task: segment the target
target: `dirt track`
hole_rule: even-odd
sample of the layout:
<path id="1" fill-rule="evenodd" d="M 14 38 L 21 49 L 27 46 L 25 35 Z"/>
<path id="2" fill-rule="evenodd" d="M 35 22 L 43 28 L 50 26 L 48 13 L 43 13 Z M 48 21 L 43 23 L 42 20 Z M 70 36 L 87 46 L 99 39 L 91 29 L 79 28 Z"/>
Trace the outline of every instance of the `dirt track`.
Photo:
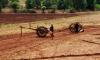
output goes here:
<path id="1" fill-rule="evenodd" d="M 97 13 L 99 12 L 85 12 L 81 13 L 73 13 L 59 14 L 37 14 L 23 13 L 18 13 L 14 14 L 16 13 L 8 14 L 10 13 L 6 14 L 2 14 L 1 12 L 0 17 L 0 23 L 22 23 L 35 21 L 40 20 L 45 20 L 52 19 L 65 18 L 76 16 L 83 15 L 87 15 L 88 13 L 88 15 Z"/>
<path id="2" fill-rule="evenodd" d="M 55 32 L 55 35 L 54 40 L 51 40 L 51 39 L 49 35 L 45 38 L 41 38 L 37 37 L 35 33 L 33 32 L 29 33 L 25 33 L 21 39 L 19 32 L 18 34 L 5 35 L 5 36 L 0 35 L 0 60 L 4 60 L 21 59 L 26 59 L 41 60 L 45 60 L 43 59 L 50 60 L 100 60 L 100 40 L 99 42 L 100 38 L 100 26 L 93 26 L 94 25 L 100 25 L 100 21 L 99 18 L 100 14 L 96 15 L 96 14 L 94 15 L 84 16 L 80 19 L 79 19 L 80 17 L 77 18 L 75 17 L 67 19 L 67 18 L 63 20 L 62 18 L 63 23 L 62 21 L 61 23 L 61 20 L 57 21 L 55 26 L 58 27 L 56 26 L 60 27 L 59 26 L 58 22 L 59 23 L 67 25 L 65 23 L 67 22 L 68 25 L 73 22 L 77 19 L 79 20 L 76 20 L 82 23 L 87 24 L 93 25 L 92 26 L 86 27 L 85 28 L 85 32 L 84 32 L 77 34 L 70 33 L 68 30 L 62 30 L 62 29 L 59 31 Z M 6 29 L 2 30 L 0 32 L 4 31 L 6 34 Z M 7 30 L 10 31 L 12 32 L 12 30 Z M 18 29 L 14 29 L 14 31 L 16 30 Z M 52 20 L 51 22 L 53 22 Z M 88 18 L 89 17 L 91 18 Z"/>
<path id="3" fill-rule="evenodd" d="M 26 59 L 24 58 L 29 59 L 35 58 L 38 60 L 40 59 L 37 59 L 39 57 L 50 57 L 46 59 L 54 60 L 52 59 L 59 60 L 74 60 L 72 59 L 76 60 L 74 59 L 78 60 L 76 59 L 81 60 L 98 60 L 100 59 L 100 55 L 90 55 L 92 54 L 99 54 L 100 52 L 100 48 L 99 50 L 100 44 L 100 40 L 99 42 L 100 36 L 100 30 L 99 32 L 100 28 L 99 27 L 95 28 L 93 27 L 89 27 L 91 28 L 85 29 L 85 32 L 77 34 L 73 34 L 68 31 L 64 30 L 65 31 L 55 32 L 55 36 L 54 40 L 51 40 L 50 36 L 49 36 L 45 38 L 39 38 L 33 33 L 25 34 L 21 39 L 20 36 L 16 36 L 15 38 L 4 39 L 3 41 L 3 38 L 0 42 L 0 57 L 2 60 L 7 59 L 5 60 L 10 59 L 24 59 L 22 58 Z M 79 58 L 78 56 L 76 57 L 71 58 L 71 56 L 68 57 L 67 55 L 74 55 L 73 54 L 75 55 L 79 55 Z M 64 56 L 62 55 L 67 56 L 62 58 L 58 57 L 54 57 L 55 56 Z M 86 55 L 85 57 L 84 54 L 89 54 L 90 54 L 89 58 L 87 58 L 88 56 Z M 54 58 L 49 58 L 53 56 Z M 93 43 L 90 43 L 91 41 Z M 83 56 L 80 55 L 82 55 L 83 53 Z M 90 42 L 88 42 L 89 40 Z M 32 59 L 34 60 L 36 59 L 34 59 Z"/>

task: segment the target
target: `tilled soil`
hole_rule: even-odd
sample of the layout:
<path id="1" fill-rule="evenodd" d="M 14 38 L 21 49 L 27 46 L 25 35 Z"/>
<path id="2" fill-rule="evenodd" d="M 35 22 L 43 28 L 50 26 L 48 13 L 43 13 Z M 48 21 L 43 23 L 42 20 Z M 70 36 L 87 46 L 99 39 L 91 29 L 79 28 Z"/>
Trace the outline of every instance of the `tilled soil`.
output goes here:
<path id="1" fill-rule="evenodd" d="M 76 34 L 69 32 L 71 31 L 65 30 L 55 32 L 55 36 L 53 40 L 51 38 L 49 34 L 48 35 L 46 38 L 41 38 L 37 37 L 35 33 L 28 33 L 23 35 L 23 37 L 20 37 L 20 33 L 19 35 L 13 35 L 8 38 L 8 35 L 7 37 L 3 37 L 0 42 L 0 60 L 7 60 L 20 59 L 24 59 L 41 60 L 46 60 L 44 59 L 49 60 L 100 60 L 100 48 L 99 50 L 100 44 L 100 28 L 98 27 L 87 27 L 89 28 L 85 28 L 85 32 L 83 32 Z"/>
<path id="2" fill-rule="evenodd" d="M 9 34 L 5 35 L 6 34 L 2 35 L 1 33 L 0 38 L 0 60 L 15 60 L 19 59 L 36 60 L 100 60 L 100 29 L 100 22 L 99 18 L 100 14 L 98 13 L 99 14 L 91 15 L 88 16 L 88 15 L 80 17 L 74 17 L 67 19 L 67 18 L 61 21 L 60 19 L 58 24 L 58 22 L 53 24 L 57 24 L 56 27 L 57 29 L 57 25 L 59 27 L 60 25 L 59 24 L 63 24 L 66 23 L 65 25 L 68 25 L 76 20 L 80 22 L 86 26 L 88 25 L 89 27 L 84 27 L 85 29 L 85 31 L 77 34 L 73 33 L 71 33 L 68 29 L 64 29 L 58 30 L 54 33 L 55 36 L 53 40 L 52 39 L 50 36 L 50 34 L 48 34 L 48 36 L 44 38 L 40 38 L 33 32 L 27 33 L 25 32 L 22 37 L 21 37 L 19 29 L 16 28 L 16 26 L 13 32 L 11 27 L 11 30 L 7 29 L 9 30 L 5 29 L 6 28 L 0 30 L 1 32 L 6 33 L 6 31 L 10 32 L 10 36 Z M 12 16 L 8 14 L 9 15 L 3 16 L 1 13 L 0 18 L 1 19 L 0 22 L 3 23 L 18 23 L 27 22 L 31 22 L 32 15 L 24 15 L 25 19 L 22 17 L 24 16 L 20 17 L 20 16 L 15 14 L 14 17 L 12 13 Z M 53 19 L 54 15 L 50 16 L 46 16 Z M 12 34 L 18 30 L 19 33 Z M 38 19 L 46 18 L 45 17 L 45 16 L 42 17 Z M 57 18 L 61 15 L 57 16 L 59 15 L 56 16 Z M 45 22 L 45 21 L 41 22 L 41 23 Z M 51 24 L 53 22 L 52 20 Z M 99 26 L 96 26 L 97 24 Z M 51 21 L 49 20 L 48 20 L 47 21 Z M 35 18 L 37 18 L 36 16 Z M 89 26 L 90 24 L 91 26 Z M 95 26 L 93 26 L 94 24 Z M 5 17 L 7 18 L 4 18 Z"/>
<path id="3" fill-rule="evenodd" d="M 86 15 L 96 14 L 100 12 L 86 12 L 80 13 L 76 12 L 78 13 L 70 13 L 62 14 L 64 13 L 60 14 L 56 13 L 51 14 L 53 13 L 49 14 L 36 14 L 32 13 L 34 14 L 30 13 L 6 13 L 8 14 L 1 13 L 0 16 L 0 23 L 20 23 L 31 22 L 39 20 L 48 20 L 52 19 L 65 18 L 66 18 L 75 16 Z"/>

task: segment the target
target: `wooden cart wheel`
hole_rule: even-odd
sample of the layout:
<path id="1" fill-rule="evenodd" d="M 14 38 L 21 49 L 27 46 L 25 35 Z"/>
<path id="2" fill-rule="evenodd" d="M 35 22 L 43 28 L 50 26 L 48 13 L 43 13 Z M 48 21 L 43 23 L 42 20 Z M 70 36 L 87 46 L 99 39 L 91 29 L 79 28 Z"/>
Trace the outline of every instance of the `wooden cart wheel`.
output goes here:
<path id="1" fill-rule="evenodd" d="M 36 32 L 39 37 L 46 37 L 48 33 L 49 32 L 47 28 L 43 26 L 40 26 L 39 28 L 38 26 Z"/>

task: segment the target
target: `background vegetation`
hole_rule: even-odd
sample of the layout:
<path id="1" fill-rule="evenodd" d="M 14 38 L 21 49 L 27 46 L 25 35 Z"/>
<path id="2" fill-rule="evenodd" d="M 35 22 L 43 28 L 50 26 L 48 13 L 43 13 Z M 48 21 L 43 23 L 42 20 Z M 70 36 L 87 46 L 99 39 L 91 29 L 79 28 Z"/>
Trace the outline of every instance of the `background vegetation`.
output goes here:
<path id="1" fill-rule="evenodd" d="M 0 12 L 1 12 L 3 8 L 8 7 L 13 9 L 13 12 L 17 12 L 18 10 L 24 10 L 22 11 L 27 12 L 35 13 L 35 11 L 33 10 L 37 9 L 41 9 L 42 13 L 45 13 L 45 10 L 51 9 L 51 13 L 54 13 L 56 9 L 57 10 L 65 10 L 63 11 L 68 10 L 71 12 L 80 11 L 85 11 L 89 10 L 93 11 L 96 10 L 100 10 L 100 0 L 27 0 L 22 2 L 25 2 L 25 6 L 24 9 L 22 9 L 22 6 L 20 9 L 20 3 L 19 5 L 20 0 L 0 0 Z"/>

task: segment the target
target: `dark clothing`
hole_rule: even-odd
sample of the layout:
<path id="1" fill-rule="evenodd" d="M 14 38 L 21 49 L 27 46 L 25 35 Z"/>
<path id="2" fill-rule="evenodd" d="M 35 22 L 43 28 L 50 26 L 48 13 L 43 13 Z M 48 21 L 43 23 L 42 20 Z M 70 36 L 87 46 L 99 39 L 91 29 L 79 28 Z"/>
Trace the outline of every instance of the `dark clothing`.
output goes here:
<path id="1" fill-rule="evenodd" d="M 54 29 L 53 25 L 51 25 L 50 30 L 50 34 L 52 38 L 52 41 L 54 36 L 53 32 L 54 34 Z"/>
<path id="2" fill-rule="evenodd" d="M 77 22 L 75 25 L 75 32 L 78 33 L 79 31 L 79 24 Z"/>
<path id="3" fill-rule="evenodd" d="M 52 32 L 54 32 L 54 27 L 52 25 L 50 28 L 51 33 Z"/>

